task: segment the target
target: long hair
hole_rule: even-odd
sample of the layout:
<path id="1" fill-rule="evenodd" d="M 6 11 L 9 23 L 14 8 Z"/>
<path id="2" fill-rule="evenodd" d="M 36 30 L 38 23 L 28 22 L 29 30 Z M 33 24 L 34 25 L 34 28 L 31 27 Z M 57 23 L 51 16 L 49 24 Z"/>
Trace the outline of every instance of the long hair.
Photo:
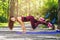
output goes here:
<path id="1" fill-rule="evenodd" d="M 11 20 L 11 17 L 13 17 L 12 15 L 10 18 L 9 16 L 9 21 L 8 26 L 10 30 L 12 30 L 14 25 L 14 21 Z"/>

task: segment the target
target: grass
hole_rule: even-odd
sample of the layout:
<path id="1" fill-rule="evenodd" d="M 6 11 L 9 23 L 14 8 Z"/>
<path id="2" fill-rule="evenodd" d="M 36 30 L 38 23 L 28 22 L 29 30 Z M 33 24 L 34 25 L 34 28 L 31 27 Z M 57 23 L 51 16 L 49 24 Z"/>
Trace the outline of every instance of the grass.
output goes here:
<path id="1" fill-rule="evenodd" d="M 0 23 L 0 27 L 8 27 L 8 23 Z M 47 28 L 47 26 L 45 25 L 39 24 L 41 25 L 37 25 L 41 28 Z M 20 24 L 16 22 L 15 21 L 14 26 L 19 26 Z M 30 24 L 30 22 L 25 22 L 25 26 L 27 24 Z M 55 25 L 56 27 L 56 24 Z"/>
<path id="2" fill-rule="evenodd" d="M 41 27 L 39 28 L 49 28 L 45 25 L 41 24 L 37 26 Z"/>
<path id="3" fill-rule="evenodd" d="M 0 23 L 0 28 L 7 27 L 8 27 L 8 23 Z M 14 26 L 19 26 L 20 24 L 16 22 L 15 21 Z M 27 22 L 24 24 L 29 24 L 29 22 Z"/>
<path id="4" fill-rule="evenodd" d="M 0 28 L 7 27 L 8 27 L 8 23 L 0 23 Z M 15 22 L 14 26 L 18 26 L 20 24 L 16 23 Z"/>
<path id="5" fill-rule="evenodd" d="M 5 27 L 9 24 L 7 23 L 0 23 L 0 29 L 1 27 Z"/>

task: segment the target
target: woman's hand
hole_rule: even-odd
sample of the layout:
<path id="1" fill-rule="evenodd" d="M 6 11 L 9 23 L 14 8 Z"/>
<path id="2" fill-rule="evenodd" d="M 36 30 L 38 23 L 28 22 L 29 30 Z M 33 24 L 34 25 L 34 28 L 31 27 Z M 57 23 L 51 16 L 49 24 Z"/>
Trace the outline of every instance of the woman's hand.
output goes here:
<path id="1" fill-rule="evenodd" d="M 26 30 L 23 30 L 23 33 L 26 33 Z"/>

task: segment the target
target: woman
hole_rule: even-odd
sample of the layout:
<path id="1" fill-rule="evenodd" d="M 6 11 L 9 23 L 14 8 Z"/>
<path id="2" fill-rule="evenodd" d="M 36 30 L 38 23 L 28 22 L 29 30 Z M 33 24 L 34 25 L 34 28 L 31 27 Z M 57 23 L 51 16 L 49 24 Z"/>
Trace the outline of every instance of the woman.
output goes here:
<path id="1" fill-rule="evenodd" d="M 46 25 L 51 28 L 52 28 L 52 24 L 50 22 L 46 22 L 44 18 L 41 17 L 39 20 L 37 20 L 32 16 L 28 16 L 24 17 L 15 17 L 17 18 L 13 17 L 11 19 L 12 21 L 16 21 L 20 23 L 22 27 L 24 33 L 26 30 L 24 23 L 25 22 L 30 21 L 31 23 L 31 27 L 32 25 L 33 30 L 39 25 L 37 24 L 42 24 Z"/>

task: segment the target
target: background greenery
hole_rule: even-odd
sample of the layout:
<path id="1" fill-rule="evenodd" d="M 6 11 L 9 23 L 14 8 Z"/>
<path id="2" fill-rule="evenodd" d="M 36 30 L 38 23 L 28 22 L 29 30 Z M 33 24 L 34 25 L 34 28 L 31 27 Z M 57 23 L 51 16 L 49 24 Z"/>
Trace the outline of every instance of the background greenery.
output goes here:
<path id="1" fill-rule="evenodd" d="M 48 12 L 51 14 L 51 16 L 50 15 L 48 19 L 50 20 L 53 19 L 53 17 L 55 17 L 57 19 L 57 14 L 58 14 L 57 8 L 58 9 L 58 0 L 31 0 L 31 1 L 25 1 L 25 0 L 23 1 L 23 0 L 18 0 L 18 9 L 19 11 L 18 12 L 19 15 L 24 15 L 24 16 L 27 16 L 29 12 L 31 15 L 33 15 L 36 19 L 38 14 L 38 17 L 45 17 Z M 6 23 L 5 25 L 8 23 L 8 18 L 9 18 L 9 6 L 10 6 L 10 3 L 9 2 L 10 2 L 10 0 L 0 0 L 0 25 L 4 25 L 3 23 Z M 54 16 L 55 14 L 56 16 Z M 57 23 L 57 20 L 56 20 Z M 2 24 L 1 23 L 2 23 Z"/>

